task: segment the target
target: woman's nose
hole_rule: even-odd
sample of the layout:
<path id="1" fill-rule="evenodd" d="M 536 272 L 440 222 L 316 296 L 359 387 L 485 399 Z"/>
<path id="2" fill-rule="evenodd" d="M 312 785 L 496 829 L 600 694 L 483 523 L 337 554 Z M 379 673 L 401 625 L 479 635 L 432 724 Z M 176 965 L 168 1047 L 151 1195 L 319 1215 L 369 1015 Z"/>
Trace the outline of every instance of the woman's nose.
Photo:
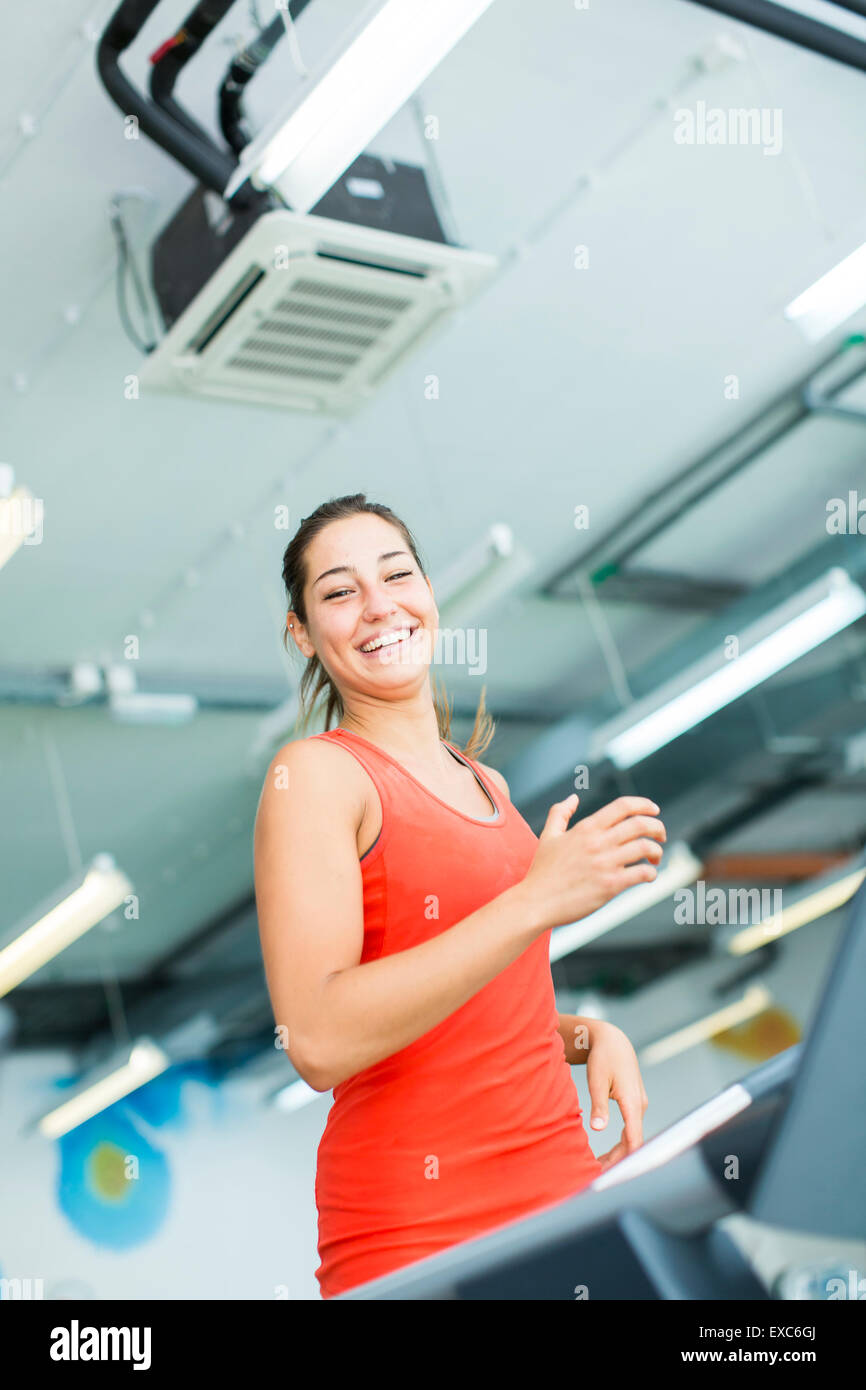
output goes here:
<path id="1" fill-rule="evenodd" d="M 364 611 L 365 617 L 368 621 L 382 618 L 395 611 L 395 605 L 392 597 L 385 592 L 374 590 L 369 593 L 367 597 Z"/>

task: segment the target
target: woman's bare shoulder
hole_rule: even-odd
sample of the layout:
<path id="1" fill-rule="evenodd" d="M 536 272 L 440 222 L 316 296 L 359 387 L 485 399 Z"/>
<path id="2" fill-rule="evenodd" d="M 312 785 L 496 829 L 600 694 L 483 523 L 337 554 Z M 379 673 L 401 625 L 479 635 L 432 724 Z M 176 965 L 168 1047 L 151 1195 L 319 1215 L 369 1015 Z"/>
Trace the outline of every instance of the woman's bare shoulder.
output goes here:
<path id="1" fill-rule="evenodd" d="M 355 817 L 363 813 L 366 797 L 366 774 L 351 754 L 330 740 L 309 736 L 288 741 L 273 756 L 265 777 L 263 797 L 268 786 L 296 793 L 292 800 L 305 803 L 327 801 L 337 811 L 347 810 Z"/>

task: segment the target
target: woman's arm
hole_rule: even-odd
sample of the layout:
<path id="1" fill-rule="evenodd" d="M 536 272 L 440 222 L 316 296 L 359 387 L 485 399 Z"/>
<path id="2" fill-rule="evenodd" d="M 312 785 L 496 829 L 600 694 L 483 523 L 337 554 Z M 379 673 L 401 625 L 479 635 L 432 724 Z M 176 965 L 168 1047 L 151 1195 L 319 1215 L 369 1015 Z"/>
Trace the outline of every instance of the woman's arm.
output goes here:
<path id="1" fill-rule="evenodd" d="M 257 812 L 254 842 L 256 900 L 266 973 L 276 1024 L 286 1030 L 290 1059 L 309 1085 L 322 1092 L 403 1048 L 444 1020 L 522 953 L 542 930 L 531 897 L 519 883 L 446 931 L 415 947 L 360 965 L 364 931 L 362 881 L 355 836 L 365 807 L 347 784 L 344 752 L 301 740 L 282 747 L 269 768 Z"/>
<path id="2" fill-rule="evenodd" d="M 596 1019 L 564 1014 L 558 1014 L 558 1029 L 565 1047 L 565 1061 L 571 1065 L 586 1064 L 593 1038 L 593 1029 L 600 1021 Z"/>
<path id="3" fill-rule="evenodd" d="M 626 1034 L 616 1026 L 606 1021 L 570 1015 L 558 1015 L 560 1032 L 565 1046 L 566 1060 L 571 1064 L 587 1063 L 586 1077 L 591 1101 L 590 1125 L 595 1130 L 603 1129 L 608 1124 L 610 1099 L 614 1099 L 619 1106 L 624 1122 L 622 1137 L 616 1145 L 599 1159 L 605 1169 L 640 1146 L 643 1141 L 642 1124 L 648 1101 L 635 1051 Z"/>

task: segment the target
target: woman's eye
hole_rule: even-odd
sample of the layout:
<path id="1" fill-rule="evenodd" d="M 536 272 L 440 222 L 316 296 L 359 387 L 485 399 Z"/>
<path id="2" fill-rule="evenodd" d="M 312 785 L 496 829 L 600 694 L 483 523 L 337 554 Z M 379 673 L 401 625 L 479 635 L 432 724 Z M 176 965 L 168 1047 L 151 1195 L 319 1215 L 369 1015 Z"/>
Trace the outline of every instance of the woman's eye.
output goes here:
<path id="1" fill-rule="evenodd" d="M 351 592 L 351 589 L 342 589 L 325 595 L 325 601 Z M 404 577 L 410 577 L 413 571 L 400 571 L 388 576 L 388 580 Z"/>

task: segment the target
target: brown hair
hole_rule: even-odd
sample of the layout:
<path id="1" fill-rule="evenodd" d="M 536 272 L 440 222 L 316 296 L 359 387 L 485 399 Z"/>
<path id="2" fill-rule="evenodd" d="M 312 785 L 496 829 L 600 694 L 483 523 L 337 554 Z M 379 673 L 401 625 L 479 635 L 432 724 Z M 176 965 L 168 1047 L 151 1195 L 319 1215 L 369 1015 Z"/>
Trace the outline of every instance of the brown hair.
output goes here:
<path id="1" fill-rule="evenodd" d="M 306 552 L 313 539 L 330 523 L 364 513 L 375 514 L 396 527 L 402 535 L 422 574 L 426 573 L 413 537 L 407 526 L 385 505 L 368 501 L 364 494 L 359 493 L 328 500 L 303 519 L 284 552 L 282 574 L 289 610 L 295 612 L 302 623 L 308 622 L 303 598 L 306 579 Z M 308 724 L 321 697 L 324 702 L 325 729 L 332 727 L 343 716 L 343 704 L 338 690 L 316 655 L 308 659 L 299 685 L 299 713 L 295 728 L 300 731 Z M 482 688 L 472 730 L 465 747 L 459 750 L 469 759 L 477 759 L 488 746 L 494 734 L 494 721 L 485 707 L 485 689 Z M 433 696 L 440 738 L 451 742 L 451 708 L 446 690 L 434 673 L 432 677 Z M 283 643 L 288 651 L 288 631 L 284 627 Z"/>

